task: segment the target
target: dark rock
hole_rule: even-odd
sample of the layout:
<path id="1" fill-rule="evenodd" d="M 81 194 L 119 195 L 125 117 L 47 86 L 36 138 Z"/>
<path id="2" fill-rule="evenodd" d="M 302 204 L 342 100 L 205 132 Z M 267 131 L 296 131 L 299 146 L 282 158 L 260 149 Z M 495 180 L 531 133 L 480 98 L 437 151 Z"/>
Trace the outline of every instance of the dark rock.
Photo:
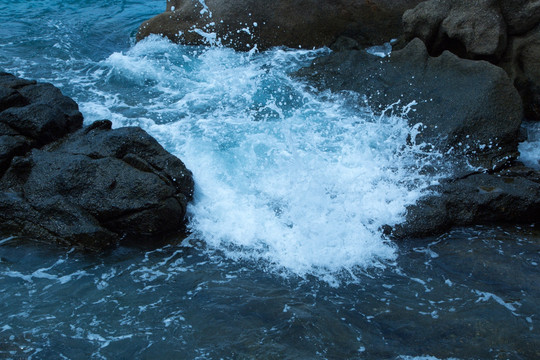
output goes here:
<path id="1" fill-rule="evenodd" d="M 4 134 L 0 136 L 0 174 L 3 174 L 10 164 L 12 159 L 16 156 L 20 156 L 26 154 L 30 149 L 30 145 L 28 139 L 23 136 L 17 135 L 5 135 L 5 131 L 1 133 Z"/>
<path id="2" fill-rule="evenodd" d="M 18 133 L 32 140 L 32 147 L 39 147 L 51 142 L 80 127 L 80 123 L 72 123 L 69 118 L 59 107 L 38 103 L 33 103 L 23 107 L 15 107 L 4 110 L 0 115 L 0 122 L 15 130 Z M 73 128 L 69 128 L 71 123 Z"/>
<path id="3" fill-rule="evenodd" d="M 260 50 L 275 46 L 281 46 L 309 48 L 329 46 L 341 35 L 348 36 L 363 45 L 381 44 L 399 36 L 402 31 L 401 17 L 404 11 L 417 5 L 421 0 L 302 0 L 295 1 L 281 0 L 263 2 L 258 0 L 247 0 L 228 2 L 216 0 L 206 0 L 207 9 L 197 0 L 168 0 L 165 12 L 149 20 L 142 24 L 136 37 L 139 41 L 151 34 L 160 34 L 176 42 L 195 45 L 206 44 L 214 39 L 203 34 L 214 33 L 222 44 L 241 50 L 248 50 L 256 44 Z"/>
<path id="4" fill-rule="evenodd" d="M 34 80 L 30 80 L 19 78 L 11 74 L 3 72 L 0 71 L 0 86 L 9 88 L 14 89 L 19 89 L 25 86 L 32 85 L 38 83 Z"/>
<path id="5" fill-rule="evenodd" d="M 193 182 L 191 173 L 180 160 L 170 154 L 142 129 L 133 127 L 112 130 L 110 121 L 104 120 L 80 129 L 82 118 L 75 103 L 61 94 L 59 90 L 47 84 L 24 83 L 0 74 L 0 79 L 10 78 L 8 89 L 13 89 L 29 104 L 22 106 L 13 106 L 0 112 L 0 166 L 2 170 L 0 181 L 0 230 L 86 249 L 102 249 L 124 241 L 152 241 L 183 229 L 187 203 L 192 198 Z M 7 96 L 13 96 L 13 92 L 6 92 Z M 0 81 L 0 87 L 7 83 Z"/>
<path id="6" fill-rule="evenodd" d="M 506 73 L 501 69 L 487 62 L 461 59 L 448 51 L 435 58 L 429 56 L 422 41 L 415 39 L 405 49 L 395 52 L 388 58 L 379 58 L 362 51 L 346 51 L 330 54 L 318 59 L 309 67 L 300 70 L 298 74 L 320 88 L 335 91 L 353 91 L 366 95 L 368 104 L 377 112 L 383 112 L 388 106 L 400 102 L 391 109 L 400 114 L 409 104 L 417 102 L 407 114 L 409 125 L 420 130 L 418 134 L 411 134 L 411 142 L 418 144 L 424 143 L 433 145 L 435 149 L 447 155 L 446 160 L 454 162 L 456 173 L 462 175 L 471 170 L 468 164 L 491 170 L 497 169 L 517 156 L 518 137 L 522 116 L 521 100 Z"/>
<path id="7" fill-rule="evenodd" d="M 27 104 L 26 99 L 16 90 L 12 88 L 0 85 L 0 112 L 8 108 L 13 107 L 23 106 Z"/>
<path id="8" fill-rule="evenodd" d="M 427 45 L 429 50 L 433 53 L 437 52 L 437 51 L 440 46 L 441 36 L 439 29 L 443 21 L 448 15 L 451 9 L 451 5 L 448 1 L 424 1 L 415 7 L 404 12 L 403 17 L 404 35 L 407 42 L 415 38 L 419 38 Z M 438 52 L 443 53 L 440 49 Z M 437 50 L 430 50 L 433 48 Z"/>
<path id="9" fill-rule="evenodd" d="M 510 37 L 507 50 L 502 60 L 498 65 L 505 69 L 513 81 L 523 100 L 525 115 L 528 118 L 534 120 L 540 120 L 540 26 L 527 33 L 526 35 Z"/>
<path id="10" fill-rule="evenodd" d="M 540 45 L 540 1 L 520 0 L 488 0 L 476 1 L 473 7 L 469 0 L 428 0 L 405 12 L 403 16 L 404 28 L 404 36 L 400 44 L 401 45 L 414 38 L 419 38 L 424 41 L 430 54 L 436 56 L 447 50 L 452 52 L 463 58 L 474 59 L 485 59 L 505 69 L 522 97 L 526 117 L 540 121 L 540 80 L 538 76 L 538 54 Z"/>
<path id="11" fill-rule="evenodd" d="M 78 110 L 78 105 L 70 98 L 63 95 L 59 89 L 48 83 L 37 83 L 22 87 L 18 89 L 19 93 L 29 102 L 33 104 L 41 104 L 59 108 L 65 113 L 68 125 L 72 123 L 75 124 L 82 122 L 82 116 Z M 70 125 L 69 130 L 73 131 L 74 127 L 80 128 L 80 126 L 74 125 Z"/>
<path id="12" fill-rule="evenodd" d="M 71 99 L 63 95 L 60 90 L 52 85 L 18 78 L 10 74 L 0 72 L 0 176 L 4 173 L 14 156 L 22 156 L 32 148 L 40 147 L 60 138 L 71 132 L 81 128 L 83 120 L 82 114 L 78 111 L 78 105 Z"/>
<path id="13" fill-rule="evenodd" d="M 38 235 L 43 239 L 60 241 L 87 248 L 101 247 L 111 245 L 122 239 L 135 239 L 156 238 L 175 231 L 182 227 L 188 200 L 191 200 L 193 186 L 191 174 L 178 159 L 171 156 L 152 138 L 140 128 L 124 128 L 113 130 L 97 127 L 88 132 L 83 129 L 41 150 L 35 148 L 27 157 L 14 159 L 13 163 L 0 182 L 0 189 L 5 192 L 19 194 L 18 202 L 10 204 L 12 208 L 21 209 L 22 219 L 14 219 L 12 214 L 1 214 L 3 218 L 8 217 L 12 222 L 18 220 L 25 225 L 25 234 Z M 23 210 L 29 207 L 41 214 L 34 223 Z"/>
<path id="14" fill-rule="evenodd" d="M 531 30 L 540 23 L 540 1 L 536 0 L 502 0 L 500 3 L 501 11 L 507 24 L 509 35 L 518 35 L 523 34 Z"/>
<path id="15" fill-rule="evenodd" d="M 405 222 L 395 227 L 392 232 L 393 236 L 399 238 L 411 237 L 416 238 L 437 235 L 455 226 L 467 226 L 480 224 L 533 223 L 540 221 L 540 173 L 524 166 L 519 165 L 504 170 L 497 174 L 479 173 L 460 179 L 446 181 L 431 189 L 432 193 L 408 208 Z"/>
<path id="16" fill-rule="evenodd" d="M 346 36 L 340 36 L 331 46 L 331 50 L 336 51 L 354 50 L 358 50 L 361 48 L 358 42 L 358 41 Z"/>
<path id="17" fill-rule="evenodd" d="M 409 40 L 418 37 L 426 43 L 428 49 L 432 55 L 440 55 L 444 50 L 449 50 L 464 58 L 475 59 L 499 59 L 505 50 L 507 38 L 506 24 L 500 8 L 498 0 L 477 0 L 473 6 L 469 0 L 428 0 L 405 12 L 403 18 L 405 38 Z"/>
<path id="18" fill-rule="evenodd" d="M 391 103 L 394 114 L 406 113 L 411 130 L 410 144 L 430 143 L 442 156 L 442 163 L 450 164 L 452 172 L 436 186 L 432 186 L 424 197 L 415 204 L 408 207 L 405 222 L 394 227 L 386 226 L 382 230 L 396 238 L 416 238 L 437 235 L 455 226 L 467 226 L 479 224 L 539 222 L 540 218 L 540 173 L 512 162 L 516 159 L 522 113 L 521 100 L 511 80 L 502 69 L 488 62 L 462 59 L 447 51 L 436 57 L 430 57 L 422 40 L 414 39 L 402 50 L 392 53 L 389 58 L 379 58 L 362 51 L 342 51 L 316 59 L 310 67 L 301 70 L 297 73 L 319 88 L 335 91 L 351 91 L 366 95 L 366 101 L 376 112 L 383 113 Z M 538 73 L 538 57 L 521 55 L 523 70 L 529 66 L 528 74 Z M 406 112 L 408 105 L 415 102 L 414 111 Z M 416 128 L 422 130 L 415 135 Z"/>

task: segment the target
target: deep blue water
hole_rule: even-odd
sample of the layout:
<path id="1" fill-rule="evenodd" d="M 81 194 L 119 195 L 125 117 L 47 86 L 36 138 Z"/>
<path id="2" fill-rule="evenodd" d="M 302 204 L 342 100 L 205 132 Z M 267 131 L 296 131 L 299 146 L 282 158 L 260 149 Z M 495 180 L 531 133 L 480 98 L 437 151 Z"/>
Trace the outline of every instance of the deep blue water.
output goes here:
<path id="1" fill-rule="evenodd" d="M 238 53 L 230 49 L 179 46 L 154 36 L 136 45 L 133 38 L 139 23 L 165 9 L 165 1 L 0 1 L 0 69 L 25 77 L 53 83 L 78 102 L 87 123 L 108 117 L 115 126 L 141 125 L 193 170 L 198 189 L 189 210 L 191 237 L 159 249 L 120 248 L 103 255 L 89 255 L 14 238 L 0 240 L 0 358 L 67 359 L 169 358 L 184 359 L 528 359 L 540 358 L 540 244 L 540 235 L 534 227 L 479 227 L 456 230 L 437 238 L 398 243 L 389 242 L 378 230 L 381 225 L 401 222 L 405 206 L 414 202 L 436 178 L 421 173 L 422 167 L 438 160 L 437 154 L 419 161 L 414 147 L 402 147 L 410 131 L 401 113 L 374 115 L 359 94 L 315 93 L 289 74 L 329 50 L 273 49 L 264 53 Z M 539 149 L 535 139 L 520 146 L 526 160 L 533 165 Z"/>

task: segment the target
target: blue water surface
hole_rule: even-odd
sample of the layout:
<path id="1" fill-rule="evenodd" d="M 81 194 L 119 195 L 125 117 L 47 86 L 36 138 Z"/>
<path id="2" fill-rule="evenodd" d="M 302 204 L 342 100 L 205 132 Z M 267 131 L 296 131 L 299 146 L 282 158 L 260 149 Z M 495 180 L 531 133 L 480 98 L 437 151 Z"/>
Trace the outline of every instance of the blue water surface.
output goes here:
<path id="1" fill-rule="evenodd" d="M 538 230 L 533 227 L 478 227 L 456 230 L 437 238 L 395 243 L 385 238 L 379 227 L 402 221 L 405 207 L 417 200 L 438 177 L 424 174 L 422 168 L 438 161 L 437 154 L 419 159 L 416 148 L 404 146 L 410 131 L 404 114 L 388 112 L 382 116 L 373 113 L 358 93 L 317 93 L 290 74 L 329 49 L 295 50 L 278 48 L 262 53 L 255 51 L 239 53 L 230 49 L 180 46 L 155 36 L 135 45 L 134 37 L 139 23 L 165 10 L 165 1 L 0 1 L 0 69 L 25 77 L 53 83 L 78 102 L 87 124 L 107 117 L 116 126 L 139 125 L 156 137 L 164 147 L 181 158 L 193 172 L 198 187 L 189 211 L 191 237 L 157 249 L 120 247 L 104 254 L 88 254 L 9 236 L 0 241 L 0 358 L 65 359 L 460 359 L 532 359 L 540 357 L 540 251 Z"/>

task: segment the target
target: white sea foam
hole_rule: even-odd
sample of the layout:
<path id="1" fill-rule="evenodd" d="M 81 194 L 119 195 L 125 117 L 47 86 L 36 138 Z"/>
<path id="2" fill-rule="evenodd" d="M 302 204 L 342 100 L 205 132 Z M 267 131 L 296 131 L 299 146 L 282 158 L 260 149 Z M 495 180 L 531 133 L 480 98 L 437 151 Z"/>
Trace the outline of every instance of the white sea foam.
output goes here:
<path id="1" fill-rule="evenodd" d="M 179 46 L 157 37 L 151 37 L 124 53 L 115 53 L 99 65 L 108 82 L 123 82 L 144 94 L 136 105 L 128 96 L 98 94 L 101 102 L 114 104 L 106 110 L 97 108 L 95 102 L 83 102 L 81 108 L 90 121 L 106 116 L 117 120 L 114 125 L 131 124 L 130 111 L 136 114 L 137 123 L 156 136 L 165 147 L 180 157 L 194 173 L 196 185 L 195 199 L 189 207 L 191 237 L 205 241 L 212 250 L 224 251 L 229 257 L 257 261 L 301 275 L 313 274 L 324 278 L 335 273 L 382 264 L 395 258 L 395 248 L 381 235 L 380 226 L 402 222 L 405 207 L 415 201 L 432 178 L 420 175 L 418 169 L 428 160 L 415 157 L 415 147 L 405 145 L 411 130 L 402 116 L 374 116 L 370 109 L 357 105 L 363 103 L 360 94 L 315 93 L 288 74 L 327 50 L 312 51 L 275 49 L 264 53 L 240 53 L 224 48 L 205 49 Z"/>
<path id="2" fill-rule="evenodd" d="M 540 170 L 540 124 L 536 122 L 532 123 L 525 123 L 524 125 L 527 133 L 528 139 L 524 142 L 519 145 L 520 159 L 524 164 L 530 167 L 535 169 Z"/>
<path id="3" fill-rule="evenodd" d="M 392 50 L 392 46 L 390 42 L 388 42 L 381 45 L 373 46 L 366 49 L 367 52 L 373 55 L 383 58 L 389 56 L 390 56 Z"/>
<path id="4" fill-rule="evenodd" d="M 43 268 L 35 270 L 32 274 L 24 274 L 18 271 L 7 271 L 3 273 L 3 275 L 12 278 L 19 278 L 27 282 L 32 283 L 36 279 L 44 279 L 54 281 L 56 281 L 61 284 L 65 284 L 73 280 L 77 280 L 84 276 L 88 276 L 89 275 L 86 271 L 80 270 L 70 274 L 59 276 L 61 275 L 53 274 L 49 273 L 48 271 L 54 268 L 57 264 L 55 264 L 48 268 Z"/>
<path id="5" fill-rule="evenodd" d="M 199 0 L 199 2 L 202 6 L 203 7 L 200 13 L 202 15 L 206 13 L 208 13 L 208 16 L 211 17 L 212 17 L 212 13 L 209 9 L 207 5 L 206 5 L 204 0 Z"/>
<path id="6" fill-rule="evenodd" d="M 476 302 L 486 302 L 490 300 L 493 300 L 507 309 L 517 316 L 516 311 L 516 307 L 512 304 L 508 303 L 505 301 L 500 297 L 492 293 L 479 291 L 480 290 L 473 290 L 473 292 L 477 294 L 479 296 Z"/>

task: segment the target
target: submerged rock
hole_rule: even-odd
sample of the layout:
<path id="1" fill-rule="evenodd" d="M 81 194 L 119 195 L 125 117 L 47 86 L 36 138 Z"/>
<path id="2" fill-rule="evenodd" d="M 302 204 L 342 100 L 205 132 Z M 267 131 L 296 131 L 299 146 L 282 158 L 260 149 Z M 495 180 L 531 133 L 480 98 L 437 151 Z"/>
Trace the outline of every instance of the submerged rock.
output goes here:
<path id="1" fill-rule="evenodd" d="M 202 45 L 217 41 L 224 45 L 241 50 L 248 50 L 256 44 L 260 50 L 275 46 L 283 46 L 308 48 L 330 46 L 341 35 L 348 36 L 363 45 L 381 44 L 401 35 L 402 29 L 401 17 L 404 11 L 417 5 L 422 0 L 299 0 L 295 1 L 285 0 L 266 1 L 252 0 L 230 1 L 208 0 L 204 1 L 194 0 L 168 0 L 166 11 L 142 24 L 136 38 L 140 40 L 151 34 L 160 34 L 176 42 L 185 44 Z"/>
<path id="2" fill-rule="evenodd" d="M 520 97 L 504 70 L 484 61 L 474 61 L 462 59 L 449 52 L 445 52 L 439 57 L 430 57 L 423 42 L 417 39 L 402 50 L 392 53 L 390 57 L 380 58 L 361 50 L 336 52 L 315 60 L 311 66 L 300 70 L 297 74 L 305 78 L 320 89 L 329 89 L 333 91 L 353 91 L 366 95 L 365 102 L 379 113 L 392 111 L 407 116 L 410 125 L 416 132 L 411 133 L 410 144 L 423 144 L 426 150 L 435 150 L 446 155 L 448 161 L 453 161 L 456 174 L 462 175 L 472 171 L 470 167 L 496 170 L 518 156 L 517 150 L 522 113 Z"/>
<path id="3" fill-rule="evenodd" d="M 124 241 L 149 241 L 183 230 L 187 202 L 192 198 L 193 182 L 191 173 L 180 160 L 170 154 L 142 129 L 134 127 L 111 129 L 111 122 L 106 119 L 82 129 L 82 115 L 78 112 L 77 105 L 50 84 L 40 84 L 19 79 L 7 74 L 0 74 L 1 104 L 5 104 L 0 114 L 1 163 L 0 184 L 0 230 L 11 233 L 88 249 L 102 249 Z"/>

